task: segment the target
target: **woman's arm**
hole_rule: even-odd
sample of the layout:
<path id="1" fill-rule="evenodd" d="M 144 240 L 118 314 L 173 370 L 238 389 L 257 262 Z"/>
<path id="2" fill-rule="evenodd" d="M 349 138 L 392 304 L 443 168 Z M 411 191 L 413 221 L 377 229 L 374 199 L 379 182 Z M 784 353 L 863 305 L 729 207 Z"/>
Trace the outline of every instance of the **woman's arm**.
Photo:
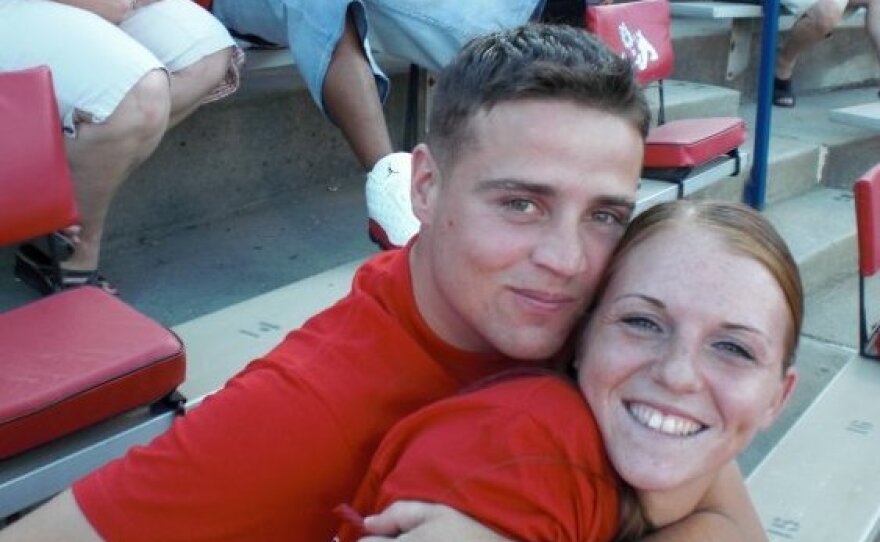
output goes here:
<path id="1" fill-rule="evenodd" d="M 753 506 L 739 468 L 735 461 L 731 461 L 722 470 L 694 512 L 683 519 L 651 534 L 644 540 L 652 542 L 742 542 L 764 542 L 768 540 L 756 511 Z"/>
<path id="2" fill-rule="evenodd" d="M 648 536 L 645 540 L 652 542 L 672 541 L 677 542 L 747 542 L 768 540 L 748 494 L 736 462 L 732 462 L 723 469 L 695 511 L 691 515 Z M 471 540 L 481 542 L 513 542 L 484 527 L 471 518 L 443 505 L 412 501 L 401 501 L 391 506 L 381 513 L 365 519 L 365 529 L 372 534 L 358 542 L 381 542 L 395 540 L 426 542 L 442 542 L 448 540 Z"/>

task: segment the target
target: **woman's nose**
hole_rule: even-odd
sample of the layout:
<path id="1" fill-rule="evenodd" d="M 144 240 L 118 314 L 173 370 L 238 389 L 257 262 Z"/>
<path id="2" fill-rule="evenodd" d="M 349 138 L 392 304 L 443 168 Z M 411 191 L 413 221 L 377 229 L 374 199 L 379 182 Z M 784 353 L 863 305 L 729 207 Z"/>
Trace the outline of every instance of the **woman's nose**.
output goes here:
<path id="1" fill-rule="evenodd" d="M 700 369 L 699 348 L 682 338 L 676 338 L 671 341 L 666 348 L 658 352 L 658 357 L 652 365 L 652 373 L 655 380 L 668 389 L 677 393 L 692 393 L 702 389 L 702 377 Z"/>

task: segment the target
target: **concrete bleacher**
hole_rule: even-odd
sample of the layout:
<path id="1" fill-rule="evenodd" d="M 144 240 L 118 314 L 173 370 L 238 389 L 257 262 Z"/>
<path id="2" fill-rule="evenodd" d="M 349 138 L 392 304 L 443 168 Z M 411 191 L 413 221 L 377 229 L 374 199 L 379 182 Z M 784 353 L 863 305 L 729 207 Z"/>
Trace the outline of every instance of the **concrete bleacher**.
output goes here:
<path id="1" fill-rule="evenodd" d="M 362 172 L 338 132 L 320 116 L 288 63 L 274 51 L 251 64 L 241 92 L 230 100 L 208 106 L 167 136 L 157 154 L 127 183 L 111 211 L 104 272 L 120 285 L 123 298 L 176 330 L 186 342 L 191 371 L 183 390 L 192 398 L 212 391 L 248 361 L 271 347 L 292 327 L 344 293 L 356 264 L 376 250 L 367 240 Z M 880 380 L 876 366 L 855 357 L 857 338 L 855 227 L 850 184 L 880 158 L 880 131 L 842 124 L 829 117 L 829 111 L 876 100 L 878 67 L 857 17 L 804 57 L 795 79 L 799 105 L 792 110 L 774 109 L 766 212 L 787 239 L 802 269 L 807 290 L 807 318 L 797 361 L 803 377 L 798 393 L 778 425 L 757 439 L 740 460 L 771 540 L 872 540 L 880 503 L 876 463 L 866 450 L 876 450 L 876 385 Z M 753 124 L 758 28 L 755 24 L 744 69 L 730 80 L 727 75 L 732 26 L 730 19 L 674 18 L 677 70 L 666 89 L 668 118 L 738 114 Z M 406 82 L 403 64 L 392 69 L 393 89 L 387 112 L 394 138 L 401 138 Z M 0 274 L 0 311 L 34 296 L 7 273 Z M 749 168 L 736 179 L 712 186 L 697 197 L 739 198 Z M 0 265 L 11 270 L 11 249 L 1 249 Z"/>

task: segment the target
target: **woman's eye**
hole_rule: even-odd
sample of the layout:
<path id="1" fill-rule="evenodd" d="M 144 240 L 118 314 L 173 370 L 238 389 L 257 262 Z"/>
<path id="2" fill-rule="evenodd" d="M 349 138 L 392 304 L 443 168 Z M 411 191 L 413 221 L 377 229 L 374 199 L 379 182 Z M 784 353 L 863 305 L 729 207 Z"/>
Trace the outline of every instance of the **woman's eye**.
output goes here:
<path id="1" fill-rule="evenodd" d="M 746 360 L 750 361 L 754 361 L 755 359 L 754 355 L 746 348 L 734 342 L 726 341 L 722 341 L 715 344 L 715 347 L 720 350 Z"/>
<path id="2" fill-rule="evenodd" d="M 649 318 L 640 316 L 628 316 L 621 319 L 624 324 L 629 327 L 635 329 L 647 331 L 660 331 L 661 329 L 659 325 Z"/>

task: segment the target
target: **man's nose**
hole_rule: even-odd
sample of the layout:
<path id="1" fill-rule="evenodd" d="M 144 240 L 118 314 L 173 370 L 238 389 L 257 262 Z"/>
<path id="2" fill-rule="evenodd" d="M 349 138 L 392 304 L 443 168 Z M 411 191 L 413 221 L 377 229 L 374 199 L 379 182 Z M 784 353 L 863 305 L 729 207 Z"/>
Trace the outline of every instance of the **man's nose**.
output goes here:
<path id="1" fill-rule="evenodd" d="M 533 252 L 533 259 L 536 264 L 553 272 L 558 275 L 570 277 L 584 272 L 588 266 L 586 240 L 578 224 L 568 223 L 564 220 L 557 220 L 538 240 Z"/>

